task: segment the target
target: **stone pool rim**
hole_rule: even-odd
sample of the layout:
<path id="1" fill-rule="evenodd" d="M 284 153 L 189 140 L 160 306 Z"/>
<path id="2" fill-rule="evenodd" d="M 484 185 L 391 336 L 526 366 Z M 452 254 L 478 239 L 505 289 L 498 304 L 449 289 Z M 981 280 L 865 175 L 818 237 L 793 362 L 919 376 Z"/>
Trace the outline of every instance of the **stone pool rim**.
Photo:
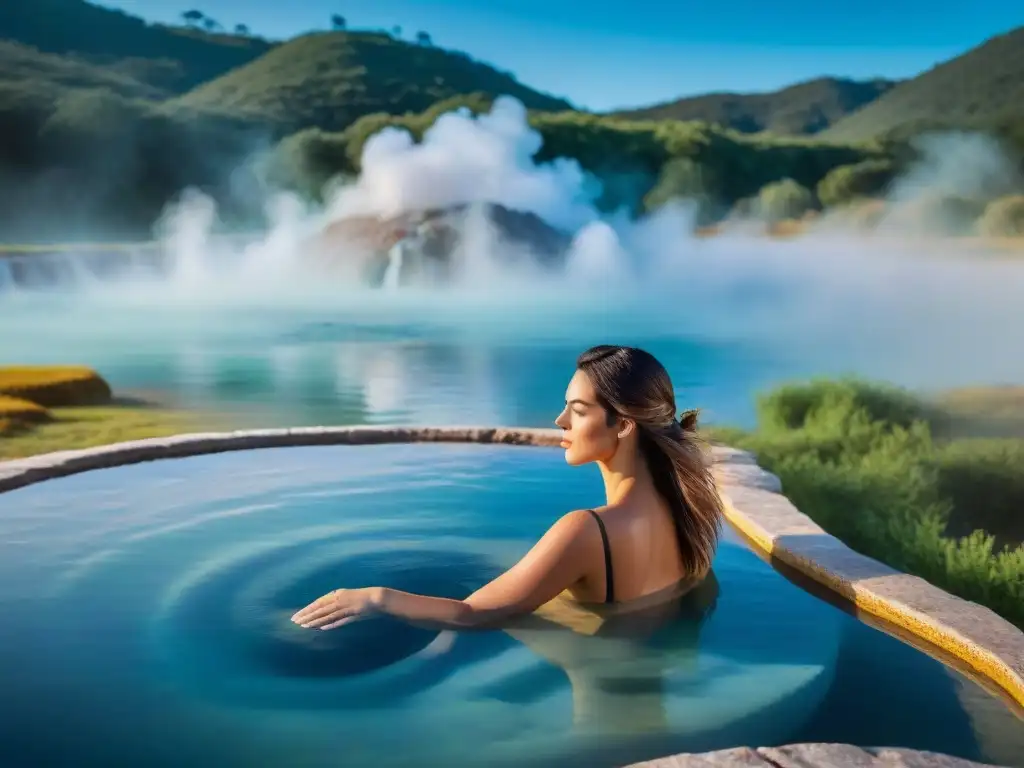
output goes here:
<path id="1" fill-rule="evenodd" d="M 756 464 L 754 454 L 718 444 L 712 447 L 719 489 L 724 502 L 726 520 L 766 559 L 783 564 L 827 589 L 856 609 L 897 628 L 897 638 L 906 642 L 916 639 L 943 652 L 1019 707 L 1024 707 L 1024 633 L 989 609 L 950 594 L 920 578 L 906 574 L 856 552 L 822 529 L 784 497 L 779 479 Z M 369 426 L 353 426 L 258 429 L 187 434 L 114 443 L 91 448 L 56 452 L 0 462 L 0 493 L 87 471 L 153 461 L 233 451 L 286 447 L 395 444 L 406 443 L 467 443 L 521 446 L 558 447 L 561 430 L 545 428 Z"/>

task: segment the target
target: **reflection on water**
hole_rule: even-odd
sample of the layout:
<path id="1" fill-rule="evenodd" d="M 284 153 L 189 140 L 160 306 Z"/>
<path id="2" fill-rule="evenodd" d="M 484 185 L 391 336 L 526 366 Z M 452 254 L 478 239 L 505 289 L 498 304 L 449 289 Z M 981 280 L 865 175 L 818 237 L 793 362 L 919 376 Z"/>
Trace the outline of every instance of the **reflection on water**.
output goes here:
<path id="1" fill-rule="evenodd" d="M 589 344 L 611 340 L 641 344 L 662 358 L 672 371 L 681 401 L 704 408 L 707 418 L 749 422 L 751 408 L 750 392 L 795 371 L 790 353 L 780 349 L 760 348 L 743 342 L 648 336 L 632 333 L 627 324 L 599 321 L 585 330 L 549 328 L 539 340 L 535 334 L 497 333 L 470 320 L 463 329 L 413 329 L 400 322 L 376 325 L 347 319 L 338 322 L 306 321 L 300 314 L 260 322 L 228 313 L 194 329 L 186 316 L 167 321 L 170 327 L 153 329 L 154 319 L 118 311 L 114 327 L 70 317 L 56 327 L 41 327 L 45 319 L 18 313 L 17 324 L 25 336 L 0 341 L 0 358 L 27 363 L 81 362 L 96 367 L 119 391 L 143 393 L 179 405 L 211 409 L 231 416 L 242 426 L 293 426 L 374 423 L 549 426 L 559 411 L 577 355 Z M 95 324 L 79 337 L 77 322 Z M 5 316 L 0 298 L 0 322 Z"/>
<path id="2" fill-rule="evenodd" d="M 533 615 L 519 619 L 505 631 L 565 675 L 572 689 L 574 729 L 595 734 L 668 734 L 673 727 L 667 710 L 669 673 L 693 676 L 697 666 L 701 628 L 713 612 L 721 588 L 713 570 L 703 581 L 673 588 L 679 594 L 659 594 L 637 604 L 616 606 L 612 611 L 601 611 L 602 606 L 584 608 L 560 596 Z"/>
<path id="3" fill-rule="evenodd" d="M 0 495 L 0 612 L 0 764 L 193 765 L 257 764 L 364 765 L 614 766 L 680 751 L 701 751 L 739 745 L 831 740 L 919 747 L 1022 765 L 1020 756 L 1003 754 L 1023 728 L 1004 708 L 961 705 L 981 690 L 931 659 L 857 622 L 782 579 L 730 535 L 715 558 L 713 576 L 668 601 L 625 614 L 554 604 L 501 630 L 444 633 L 377 618 L 329 632 L 306 631 L 288 621 L 295 609 L 333 587 L 377 584 L 453 597 L 466 595 L 514 562 L 562 512 L 591 504 L 602 492 L 597 472 L 568 468 L 556 450 L 443 444 L 261 450 L 152 463 L 78 475 Z"/>
<path id="4" fill-rule="evenodd" d="M 371 422 L 551 424 L 577 354 L 594 343 L 626 343 L 648 348 L 666 363 L 678 387 L 681 403 L 703 407 L 712 420 L 749 423 L 753 415 L 752 393 L 786 379 L 852 372 L 928 389 L 995 381 L 1024 381 L 1021 359 L 1004 353 L 1017 342 L 1024 271 L 1020 264 L 964 259 L 926 260 L 901 251 L 876 252 L 862 244 L 833 242 L 773 243 L 722 238 L 674 243 L 672 260 L 649 264 L 632 278 L 580 282 L 569 277 L 523 282 L 502 274 L 457 289 L 371 291 L 302 274 L 268 275 L 254 282 L 232 271 L 191 284 L 149 279 L 69 287 L 60 291 L 0 291 L 0 326 L 19 329 L 0 338 L 0 362 L 78 363 L 96 366 L 118 389 L 151 392 L 181 403 L 228 411 L 256 425 Z"/>

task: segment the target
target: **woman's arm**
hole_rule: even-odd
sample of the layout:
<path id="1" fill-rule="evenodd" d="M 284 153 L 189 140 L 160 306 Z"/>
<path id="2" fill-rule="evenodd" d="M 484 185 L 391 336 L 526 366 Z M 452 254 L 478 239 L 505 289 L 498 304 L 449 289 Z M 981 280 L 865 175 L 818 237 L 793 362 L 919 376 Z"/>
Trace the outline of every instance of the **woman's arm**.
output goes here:
<path id="1" fill-rule="evenodd" d="M 511 568 L 463 600 L 432 597 L 384 588 L 337 590 L 319 599 L 294 615 L 292 620 L 306 628 L 330 629 L 373 614 L 386 614 L 415 624 L 447 629 L 476 628 L 492 625 L 514 615 L 531 612 L 583 578 L 586 572 L 586 542 L 588 514 L 576 510 L 564 516 L 555 523 L 524 557 Z"/>

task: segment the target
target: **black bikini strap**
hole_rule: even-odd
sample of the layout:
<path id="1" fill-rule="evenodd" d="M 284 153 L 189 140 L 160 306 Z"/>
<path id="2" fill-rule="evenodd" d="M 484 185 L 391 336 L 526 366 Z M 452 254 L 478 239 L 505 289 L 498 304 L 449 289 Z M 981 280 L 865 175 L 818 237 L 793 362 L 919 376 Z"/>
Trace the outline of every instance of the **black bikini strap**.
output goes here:
<path id="1" fill-rule="evenodd" d="M 612 564 L 610 545 L 605 526 L 599 515 L 593 510 L 587 510 L 597 522 L 603 542 L 605 568 L 606 574 L 606 593 L 605 602 L 610 603 L 614 602 L 614 594 Z"/>

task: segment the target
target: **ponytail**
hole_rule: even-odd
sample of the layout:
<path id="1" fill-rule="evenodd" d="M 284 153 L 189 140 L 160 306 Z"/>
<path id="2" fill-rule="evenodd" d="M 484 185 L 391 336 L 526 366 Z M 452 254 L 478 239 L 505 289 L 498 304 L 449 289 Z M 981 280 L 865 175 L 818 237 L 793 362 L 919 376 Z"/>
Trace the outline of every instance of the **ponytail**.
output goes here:
<path id="1" fill-rule="evenodd" d="M 661 430 L 639 425 L 639 448 L 647 464 L 657 491 L 669 505 L 675 526 L 680 554 L 685 568 L 691 576 L 700 576 L 710 570 L 720 534 L 723 508 L 704 443 L 696 433 L 698 411 L 688 411 L 668 429 Z"/>

